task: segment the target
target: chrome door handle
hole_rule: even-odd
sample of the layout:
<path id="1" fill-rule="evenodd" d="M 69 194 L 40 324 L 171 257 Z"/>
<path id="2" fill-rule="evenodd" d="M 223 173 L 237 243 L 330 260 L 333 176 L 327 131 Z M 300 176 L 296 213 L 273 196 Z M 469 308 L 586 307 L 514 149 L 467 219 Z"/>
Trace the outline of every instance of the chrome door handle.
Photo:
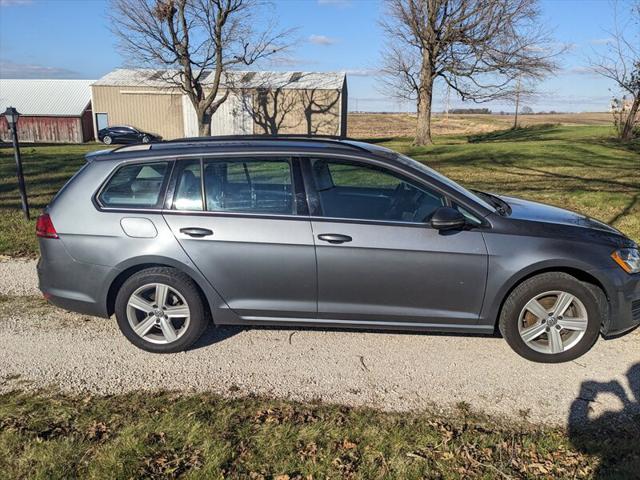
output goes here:
<path id="1" fill-rule="evenodd" d="M 188 228 L 184 228 L 180 229 L 180 232 L 184 234 L 188 235 L 192 237 L 199 238 L 212 235 L 213 231 L 209 229 L 203 228 L 194 227 L 190 227 Z"/>
<path id="2" fill-rule="evenodd" d="M 340 234 L 320 234 L 317 239 L 333 244 L 340 244 L 353 241 L 351 236 Z"/>

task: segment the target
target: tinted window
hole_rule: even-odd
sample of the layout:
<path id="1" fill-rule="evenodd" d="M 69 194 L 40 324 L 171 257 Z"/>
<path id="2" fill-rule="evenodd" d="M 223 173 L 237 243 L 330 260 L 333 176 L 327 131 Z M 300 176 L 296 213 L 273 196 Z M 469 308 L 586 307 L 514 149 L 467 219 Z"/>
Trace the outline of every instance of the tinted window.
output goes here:
<path id="1" fill-rule="evenodd" d="M 201 179 L 201 165 L 199 159 L 194 161 L 183 161 L 178 164 L 181 170 L 178 177 L 174 202 L 174 208 L 180 210 L 194 210 L 199 211 L 203 210 Z"/>
<path id="2" fill-rule="evenodd" d="M 272 214 L 295 214 L 291 167 L 288 160 L 256 160 L 252 159 L 232 160 L 219 160 L 205 160 L 204 178 L 206 205 L 206 210 Z"/>
<path id="3" fill-rule="evenodd" d="M 101 204 L 107 207 L 142 207 L 151 208 L 158 207 L 161 201 L 160 196 L 167 172 L 168 162 L 159 163 L 133 164 L 120 167 L 104 187 L 99 197 Z"/>
<path id="4" fill-rule="evenodd" d="M 398 221 L 420 223 L 426 223 L 436 209 L 445 205 L 444 197 L 423 187 L 419 187 L 393 172 L 370 165 L 319 159 L 312 159 L 312 172 L 324 216 L 328 217 L 388 221 Z"/>

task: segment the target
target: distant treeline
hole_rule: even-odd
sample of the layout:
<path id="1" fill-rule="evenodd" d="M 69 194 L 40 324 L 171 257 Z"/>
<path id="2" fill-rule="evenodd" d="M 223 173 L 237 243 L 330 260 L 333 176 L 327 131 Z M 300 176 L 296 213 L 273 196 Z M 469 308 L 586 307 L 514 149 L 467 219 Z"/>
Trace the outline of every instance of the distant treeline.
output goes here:
<path id="1" fill-rule="evenodd" d="M 485 108 L 470 108 L 468 109 L 452 109 L 448 112 L 451 114 L 483 114 L 506 115 L 514 115 L 513 111 L 509 112 L 505 111 L 493 112 L 489 109 Z M 521 115 L 534 115 L 565 114 L 568 112 L 557 111 L 553 110 L 547 111 L 541 111 L 535 112 L 530 108 L 525 107 L 518 113 Z M 442 112 L 443 114 L 446 112 Z"/>
<path id="2" fill-rule="evenodd" d="M 452 109 L 448 112 L 451 114 L 481 114 L 508 115 L 514 116 L 514 111 L 503 111 L 493 112 L 489 109 L 485 108 L 480 108 L 476 109 Z M 354 110 L 350 110 L 348 114 L 360 114 L 364 115 L 375 114 L 400 114 L 415 115 L 416 111 L 406 111 L 402 112 L 394 111 L 374 111 Z M 519 115 L 535 115 L 572 114 L 577 112 L 568 112 L 551 110 L 534 112 L 523 108 L 523 110 L 519 112 Z M 440 115 L 447 114 L 443 111 L 433 113 Z"/>
<path id="3" fill-rule="evenodd" d="M 448 111 L 452 114 L 490 114 L 492 113 L 490 109 L 486 108 L 454 108 L 456 109 L 451 109 Z"/>

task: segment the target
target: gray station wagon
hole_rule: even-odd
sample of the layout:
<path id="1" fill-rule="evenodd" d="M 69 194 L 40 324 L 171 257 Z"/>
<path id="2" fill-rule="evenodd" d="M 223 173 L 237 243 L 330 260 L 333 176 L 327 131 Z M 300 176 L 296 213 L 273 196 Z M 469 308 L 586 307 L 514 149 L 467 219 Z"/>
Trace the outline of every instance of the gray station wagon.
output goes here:
<path id="1" fill-rule="evenodd" d="M 612 227 L 577 213 L 521 199 L 468 190 L 421 163 L 380 146 L 347 140 L 292 137 L 228 137 L 195 139 L 130 146 L 87 154 L 87 163 L 58 193 L 36 223 L 41 253 L 38 268 L 41 290 L 52 303 L 70 310 L 106 318 L 114 314 L 123 333 L 134 345 L 151 352 L 174 352 L 189 348 L 209 325 L 277 325 L 502 334 L 513 350 L 529 360 L 562 363 L 586 353 L 601 334 L 607 338 L 631 330 L 640 323 L 640 258 L 637 244 Z"/>

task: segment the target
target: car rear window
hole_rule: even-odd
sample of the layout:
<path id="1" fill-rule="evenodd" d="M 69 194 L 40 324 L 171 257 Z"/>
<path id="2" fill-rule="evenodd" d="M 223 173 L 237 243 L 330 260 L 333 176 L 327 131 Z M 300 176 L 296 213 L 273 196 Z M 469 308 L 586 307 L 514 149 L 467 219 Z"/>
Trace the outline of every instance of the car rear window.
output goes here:
<path id="1" fill-rule="evenodd" d="M 109 180 L 102 190 L 98 198 L 99 202 L 105 207 L 159 208 L 161 201 L 161 196 L 168 170 L 168 162 L 133 164 L 122 166 Z"/>

